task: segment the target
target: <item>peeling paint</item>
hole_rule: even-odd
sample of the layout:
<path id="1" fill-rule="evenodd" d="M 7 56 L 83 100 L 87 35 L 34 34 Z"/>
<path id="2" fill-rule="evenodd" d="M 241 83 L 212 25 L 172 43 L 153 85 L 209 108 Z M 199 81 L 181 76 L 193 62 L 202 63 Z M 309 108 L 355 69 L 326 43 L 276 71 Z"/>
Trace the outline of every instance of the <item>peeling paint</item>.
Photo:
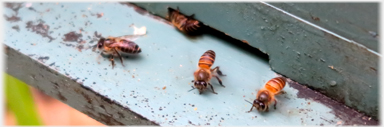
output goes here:
<path id="1" fill-rule="evenodd" d="M 17 15 L 19 10 L 22 6 L 22 3 L 14 3 L 8 2 L 10 3 L 5 3 L 5 7 L 10 9 L 14 11 L 16 14 Z"/>
<path id="2" fill-rule="evenodd" d="M 7 21 L 12 22 L 16 22 L 21 21 L 21 18 L 14 15 L 13 15 L 10 17 L 9 17 L 5 15 L 3 16 L 5 17 Z"/>
<path id="3" fill-rule="evenodd" d="M 63 40 L 63 41 L 70 42 L 76 42 L 80 43 L 82 41 L 81 36 L 82 38 L 82 34 L 80 32 L 79 34 L 74 31 L 72 31 L 70 32 L 65 34 Z"/>
<path id="4" fill-rule="evenodd" d="M 336 114 L 334 115 L 336 116 L 344 121 L 344 125 L 351 125 L 355 124 L 366 125 L 378 125 L 378 121 L 377 120 L 373 120 L 359 119 L 361 117 L 366 117 L 365 114 L 359 112 L 348 107 L 343 104 L 332 99 L 311 89 L 306 86 L 301 85 L 296 82 L 289 80 L 288 82 L 289 86 L 293 87 L 299 91 L 297 94 L 298 98 L 303 98 L 311 100 L 313 100 L 322 104 L 323 104 L 332 109 L 332 113 Z M 332 123 L 334 122 L 329 122 Z"/>
<path id="5" fill-rule="evenodd" d="M 26 27 L 28 30 L 32 30 L 31 31 L 36 33 L 42 36 L 43 37 L 45 37 L 49 39 L 49 43 L 50 42 L 53 40 L 55 39 L 51 36 L 50 36 L 48 32 L 49 32 L 49 25 L 47 25 L 40 21 L 39 22 L 37 25 L 33 25 L 37 23 L 35 23 L 31 21 L 29 21 L 26 23 Z"/>
<path id="6" fill-rule="evenodd" d="M 80 51 L 78 52 L 82 52 L 82 49 L 84 49 L 84 46 L 82 45 L 78 45 L 76 48 Z"/>

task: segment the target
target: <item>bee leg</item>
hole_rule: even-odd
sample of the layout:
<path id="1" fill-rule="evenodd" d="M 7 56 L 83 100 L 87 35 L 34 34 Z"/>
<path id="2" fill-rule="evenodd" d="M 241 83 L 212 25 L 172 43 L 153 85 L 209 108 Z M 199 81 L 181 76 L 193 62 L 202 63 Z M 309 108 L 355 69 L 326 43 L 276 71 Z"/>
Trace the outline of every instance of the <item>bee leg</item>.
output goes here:
<path id="1" fill-rule="evenodd" d="M 192 85 L 191 87 L 193 88 L 187 92 L 189 92 L 195 89 Z"/>
<path id="2" fill-rule="evenodd" d="M 195 82 L 193 79 L 192 82 Z"/>
<path id="3" fill-rule="evenodd" d="M 212 73 L 213 72 L 216 71 L 219 67 L 219 66 L 214 67 L 216 68 L 210 69 Z"/>
<path id="4" fill-rule="evenodd" d="M 216 77 L 216 78 L 219 82 L 220 85 L 224 87 L 225 87 L 222 83 L 221 79 L 217 76 L 213 76 L 215 77 Z"/>
<path id="5" fill-rule="evenodd" d="M 212 72 L 215 71 L 219 74 L 217 75 L 223 76 L 227 76 L 223 74 L 220 69 L 219 66 L 214 67 L 216 68 L 211 69 Z"/>
<path id="6" fill-rule="evenodd" d="M 212 85 L 209 83 L 207 84 L 210 85 L 211 88 L 213 93 L 216 94 L 217 94 L 214 90 Z"/>
<path id="7" fill-rule="evenodd" d="M 249 112 L 248 110 L 247 113 L 251 112 L 252 111 L 254 106 L 252 106 Z"/>
<path id="8" fill-rule="evenodd" d="M 278 101 L 274 100 L 275 104 L 274 102 L 274 109 L 276 109 L 277 102 Z"/>
<path id="9" fill-rule="evenodd" d="M 200 96 L 201 95 L 203 91 L 204 90 L 198 89 L 199 91 Z"/>
<path id="10" fill-rule="evenodd" d="M 125 67 L 123 63 L 123 60 L 119 52 L 115 49 L 114 50 L 115 52 L 118 56 L 120 60 L 123 67 Z"/>
<path id="11" fill-rule="evenodd" d="M 280 91 L 275 95 L 286 94 L 286 92 L 282 90 Z"/>
<path id="12" fill-rule="evenodd" d="M 112 64 L 112 70 L 114 68 L 115 64 L 114 59 L 112 54 L 110 57 L 110 60 Z"/>
<path id="13" fill-rule="evenodd" d="M 266 107 L 266 112 L 269 112 L 269 106 Z"/>
<path id="14" fill-rule="evenodd" d="M 220 71 L 218 67 L 217 72 L 220 76 L 227 76 L 225 75 L 221 72 L 221 69 Z"/>

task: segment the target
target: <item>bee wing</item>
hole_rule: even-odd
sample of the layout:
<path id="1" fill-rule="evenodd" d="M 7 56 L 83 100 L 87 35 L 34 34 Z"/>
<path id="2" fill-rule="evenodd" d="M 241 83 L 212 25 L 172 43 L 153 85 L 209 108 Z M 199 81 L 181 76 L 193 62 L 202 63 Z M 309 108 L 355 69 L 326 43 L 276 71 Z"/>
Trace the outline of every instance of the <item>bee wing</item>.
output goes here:
<path id="1" fill-rule="evenodd" d="M 126 35 L 117 37 L 115 37 L 121 40 L 132 41 L 137 40 L 140 36 L 144 36 L 142 35 Z"/>
<path id="2" fill-rule="evenodd" d="M 114 43 L 109 45 L 109 47 L 113 48 L 116 47 L 136 47 L 137 44 L 130 40 L 122 40 L 118 43 Z"/>
<path id="3" fill-rule="evenodd" d="M 109 47 L 112 48 L 120 46 L 119 45 L 119 43 L 112 43 L 114 44 L 110 44 Z"/>

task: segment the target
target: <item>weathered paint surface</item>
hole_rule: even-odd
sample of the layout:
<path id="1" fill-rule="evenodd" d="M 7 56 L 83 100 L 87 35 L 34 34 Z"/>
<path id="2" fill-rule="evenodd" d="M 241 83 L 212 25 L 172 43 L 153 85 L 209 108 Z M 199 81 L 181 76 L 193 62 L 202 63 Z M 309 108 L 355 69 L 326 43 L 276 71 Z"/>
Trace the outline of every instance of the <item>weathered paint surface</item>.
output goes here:
<path id="1" fill-rule="evenodd" d="M 379 36 L 379 16 L 379 4 L 372 2 L 370 3 L 270 3 L 273 5 L 313 23 L 325 28 L 347 38 L 355 41 L 361 44 L 374 51 L 379 52 L 379 42 L 378 44 Z"/>
<path id="2" fill-rule="evenodd" d="M 286 76 L 293 80 L 306 85 L 323 93 L 332 98 L 349 106 L 372 116 L 378 119 L 379 99 L 379 90 L 378 67 L 380 57 L 378 53 L 361 45 L 365 45 L 377 39 L 373 37 L 370 42 L 360 44 L 359 42 L 351 41 L 352 38 L 342 39 L 331 34 L 309 25 L 273 8 L 261 3 L 161 3 L 139 3 L 134 3 L 153 14 L 165 17 L 167 13 L 167 7 L 175 8 L 179 7 L 181 12 L 187 15 L 195 14 L 195 18 L 201 21 L 205 24 L 218 30 L 224 32 L 228 35 L 240 40 L 244 40 L 248 44 L 259 49 L 263 52 L 269 55 L 269 63 L 272 69 L 276 72 Z M 344 33 L 345 37 L 349 37 L 352 35 Z M 330 31 L 334 33 L 340 31 Z M 365 34 L 360 37 L 366 37 Z M 344 28 L 340 26 L 338 29 Z M 374 44 L 370 46 L 376 47 Z"/>
<path id="3" fill-rule="evenodd" d="M 196 125 L 317 125 L 335 125 L 339 124 L 350 125 L 356 124 L 365 125 L 378 125 L 377 121 L 344 106 L 291 81 L 284 89 L 287 93 L 277 97 L 279 101 L 276 110 L 272 109 L 269 113 L 260 113 L 256 111 L 245 113 L 252 107 L 246 100 L 251 101 L 255 98 L 256 90 L 260 88 L 265 82 L 277 75 L 270 69 L 267 61 L 259 56 L 252 50 L 245 50 L 235 42 L 231 42 L 206 35 L 193 39 L 187 38 L 167 23 L 155 17 L 136 12 L 135 8 L 117 3 L 32 3 L 31 8 L 26 8 L 24 2 L 19 9 L 5 9 L 5 15 L 14 15 L 21 19 L 15 22 L 5 21 L 5 39 L 7 64 L 6 71 L 12 75 L 92 117 L 108 125 Z M 133 33 L 132 23 L 137 27 L 146 26 L 148 31 L 147 35 L 134 41 L 142 48 L 142 52 L 138 57 L 131 56 L 124 58 L 125 67 L 122 67 L 119 60 L 115 58 L 117 66 L 111 70 L 110 62 L 92 50 L 99 36 L 119 36 Z M 219 66 L 226 76 L 221 78 L 225 87 L 221 87 L 216 80 L 211 81 L 218 95 L 213 94 L 208 90 L 200 96 L 196 90 L 188 92 L 191 88 L 191 82 L 199 57 L 208 49 L 215 50 L 217 58 L 213 66 Z M 328 102 L 316 100 L 320 98 Z"/>

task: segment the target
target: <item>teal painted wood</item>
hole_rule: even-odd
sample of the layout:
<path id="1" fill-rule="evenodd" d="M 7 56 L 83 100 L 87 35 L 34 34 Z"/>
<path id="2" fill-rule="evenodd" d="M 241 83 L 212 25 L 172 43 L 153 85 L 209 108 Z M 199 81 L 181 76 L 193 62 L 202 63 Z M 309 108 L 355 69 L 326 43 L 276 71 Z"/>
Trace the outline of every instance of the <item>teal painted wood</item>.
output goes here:
<path id="1" fill-rule="evenodd" d="M 135 4 L 147 10 L 153 14 L 165 17 L 167 13 L 167 7 L 180 8 L 181 12 L 187 15 L 195 14 L 195 18 L 207 25 L 225 33 L 228 35 L 237 39 L 247 41 L 250 45 L 259 49 L 263 52 L 269 55 L 269 64 L 273 70 L 298 82 L 304 84 L 325 94 L 330 97 L 351 107 L 368 114 L 377 118 L 379 105 L 378 96 L 379 83 L 378 80 L 378 66 L 380 55 L 373 50 L 367 48 L 363 45 L 357 42 L 350 40 L 356 38 L 343 38 L 305 23 L 271 7 L 261 3 L 161 3 L 144 3 L 136 2 Z M 339 30 L 345 27 L 334 28 Z M 339 31 L 330 31 L 338 34 Z M 366 34 L 360 36 L 366 38 Z"/>
<path id="2" fill-rule="evenodd" d="M 291 81 L 284 90 L 288 93 L 277 97 L 279 101 L 276 111 L 272 109 L 269 113 L 260 113 L 256 111 L 244 113 L 249 110 L 251 105 L 244 100 L 252 101 L 255 97 L 256 90 L 260 88 L 265 82 L 277 75 L 270 68 L 266 61 L 253 53 L 238 47 L 233 43 L 207 35 L 194 39 L 187 38 L 166 22 L 158 18 L 148 15 L 142 15 L 136 12 L 134 8 L 117 3 L 33 3 L 30 9 L 24 7 L 27 3 L 23 3 L 21 8 L 12 10 L 9 8 L 5 9 L 5 15 L 20 17 L 20 21 L 5 20 L 5 45 L 10 48 L 6 50 L 6 72 L 12 75 L 92 117 L 108 125 L 153 125 L 157 124 L 162 126 L 171 125 L 277 125 L 334 125 L 341 124 L 378 125 L 376 121 L 330 100 Z M 134 40 L 142 49 L 142 53 L 136 57 L 124 58 L 125 67 L 121 66 L 119 60 L 115 58 L 117 66 L 111 70 L 110 62 L 105 58 L 98 58 L 98 53 L 91 50 L 97 41 L 95 33 L 100 33 L 104 36 L 119 36 L 133 33 L 132 23 L 137 27 L 146 26 L 148 31 L 146 36 Z M 200 96 L 196 91 L 187 92 L 191 89 L 191 81 L 199 59 L 202 54 L 209 49 L 214 50 L 217 56 L 214 66 L 220 66 L 226 77 L 221 77 L 226 88 L 222 88 L 214 79 L 212 83 L 218 95 L 213 94 L 208 90 Z M 328 100 L 322 104 L 321 100 Z M 140 119 L 141 115 L 146 119 Z"/>
<path id="3" fill-rule="evenodd" d="M 379 3 L 370 2 L 372 3 L 271 3 L 271 4 L 306 20 L 336 33 L 342 36 L 355 41 L 376 52 L 379 52 L 378 35 L 380 35 L 379 30 L 378 18 L 379 14 Z"/>

